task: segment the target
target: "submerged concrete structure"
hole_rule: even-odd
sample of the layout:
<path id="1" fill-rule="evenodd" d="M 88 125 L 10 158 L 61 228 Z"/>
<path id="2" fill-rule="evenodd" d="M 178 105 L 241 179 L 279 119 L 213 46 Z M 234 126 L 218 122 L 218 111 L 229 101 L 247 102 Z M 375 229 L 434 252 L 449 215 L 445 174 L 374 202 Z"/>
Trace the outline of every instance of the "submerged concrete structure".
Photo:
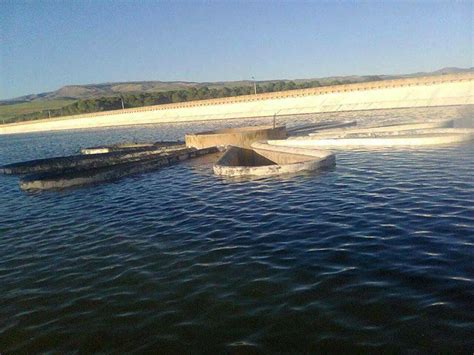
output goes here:
<path id="1" fill-rule="evenodd" d="M 66 170 L 81 170 L 114 166 L 125 163 L 137 162 L 149 159 L 157 159 L 169 154 L 158 148 L 152 150 L 148 149 L 142 150 L 92 154 L 78 155 L 40 159 L 0 166 L 0 173 L 9 175 L 14 174 L 24 174 L 54 172 L 60 172 Z M 182 146 L 178 149 L 174 149 L 173 153 L 183 153 L 193 150 Z"/>
<path id="2" fill-rule="evenodd" d="M 125 177 L 137 174 L 148 172 L 183 161 L 209 154 L 218 152 L 217 148 L 213 147 L 198 150 L 194 149 L 181 150 L 174 153 L 139 161 L 135 161 L 112 165 L 85 169 L 72 169 L 61 171 L 46 172 L 23 176 L 19 182 L 20 189 L 25 190 L 39 190 L 60 189 L 112 181 Z"/>
<path id="3" fill-rule="evenodd" d="M 0 125 L 0 134 L 7 134 L 117 126 L 198 121 L 243 118 L 271 117 L 275 115 L 290 115 L 329 112 L 439 106 L 460 105 L 474 105 L 474 73 L 457 74 L 389 80 L 278 92 L 196 101 L 86 114 L 49 119 Z"/>
<path id="4" fill-rule="evenodd" d="M 186 139 L 187 145 L 205 146 L 199 149 L 183 145 L 173 146 L 173 142 L 150 144 L 121 144 L 113 146 L 92 148 L 85 153 L 105 149 L 117 149 L 117 151 L 36 160 L 11 164 L 0 167 L 0 173 L 9 174 L 29 174 L 20 179 L 20 188 L 24 190 L 36 190 L 62 188 L 108 181 L 134 174 L 153 170 L 176 162 L 219 151 L 219 146 L 226 146 L 227 150 L 212 168 L 216 175 L 229 176 L 262 176 L 312 171 L 335 166 L 335 156 L 332 152 L 314 148 L 333 147 L 421 146 L 440 144 L 456 143 L 474 139 L 474 129 L 464 128 L 442 128 L 452 126 L 453 121 L 391 125 L 379 127 L 349 128 L 347 124 L 337 125 L 333 124 L 319 127 L 321 131 L 308 136 L 292 137 L 288 139 L 273 139 L 258 142 L 259 137 L 286 136 L 286 127 L 246 127 L 189 135 Z M 240 146 L 228 145 L 234 142 Z"/>
<path id="5" fill-rule="evenodd" d="M 125 152 L 144 151 L 148 150 L 151 151 L 155 150 L 159 150 L 163 152 L 175 150 L 185 148 L 184 142 L 176 142 L 172 141 L 170 142 L 142 143 L 123 143 L 107 146 L 102 146 L 83 148 L 80 149 L 80 153 L 88 155 L 91 154 L 100 154 L 116 152 Z"/>

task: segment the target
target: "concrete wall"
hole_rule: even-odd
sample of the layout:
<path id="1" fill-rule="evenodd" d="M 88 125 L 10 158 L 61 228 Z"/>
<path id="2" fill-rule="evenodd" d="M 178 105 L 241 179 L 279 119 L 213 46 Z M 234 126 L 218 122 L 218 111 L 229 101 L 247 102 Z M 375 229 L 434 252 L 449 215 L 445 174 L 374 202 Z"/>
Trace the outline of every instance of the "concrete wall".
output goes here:
<path id="1" fill-rule="evenodd" d="M 208 132 L 204 132 L 197 134 L 185 134 L 185 140 L 186 146 L 199 149 L 216 146 L 225 146 L 230 145 L 243 148 L 250 148 L 252 143 L 260 140 L 279 139 L 283 139 L 287 138 L 286 130 L 286 126 L 278 126 L 274 128 L 271 126 L 255 126 L 251 127 L 245 127 L 219 130 Z"/>
<path id="2" fill-rule="evenodd" d="M 0 126 L 0 134 L 8 134 L 47 131 L 127 125 L 229 119 L 238 118 L 265 117 L 269 116 L 342 111 L 437 106 L 474 104 L 473 73 L 463 74 L 391 80 L 357 84 L 353 84 L 243 96 L 146 107 L 140 108 L 63 117 L 59 118 L 3 125 Z"/>

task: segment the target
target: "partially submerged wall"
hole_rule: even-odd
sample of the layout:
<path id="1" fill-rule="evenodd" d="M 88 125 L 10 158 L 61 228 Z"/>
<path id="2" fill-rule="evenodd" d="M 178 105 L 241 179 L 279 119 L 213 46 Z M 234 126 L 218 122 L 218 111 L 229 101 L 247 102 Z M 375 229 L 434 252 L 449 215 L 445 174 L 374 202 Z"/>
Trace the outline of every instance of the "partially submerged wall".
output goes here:
<path id="1" fill-rule="evenodd" d="M 0 134 L 6 134 L 101 127 L 146 124 L 259 117 L 326 112 L 380 109 L 474 104 L 473 73 L 448 75 L 382 81 L 278 92 L 164 105 L 80 115 L 3 125 L 0 126 Z"/>

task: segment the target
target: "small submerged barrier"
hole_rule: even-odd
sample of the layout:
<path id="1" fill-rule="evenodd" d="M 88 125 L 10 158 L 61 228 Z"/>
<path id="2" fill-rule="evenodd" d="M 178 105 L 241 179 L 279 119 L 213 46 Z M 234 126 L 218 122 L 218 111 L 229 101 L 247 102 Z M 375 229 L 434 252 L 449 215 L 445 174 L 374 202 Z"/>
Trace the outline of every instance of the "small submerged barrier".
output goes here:
<path id="1" fill-rule="evenodd" d="M 0 173 L 7 174 L 23 174 L 49 172 L 56 172 L 68 169 L 90 169 L 111 166 L 123 163 L 137 161 L 155 157 L 159 157 L 165 153 L 167 153 L 158 148 L 156 149 L 150 149 L 131 151 L 120 151 L 108 153 L 78 155 L 40 159 L 17 163 L 10 164 L 0 167 Z M 186 152 L 189 148 L 182 146 L 178 149 L 173 150 L 178 151 Z"/>
<path id="2" fill-rule="evenodd" d="M 455 130 L 448 132 L 437 132 L 434 130 L 419 131 L 414 134 L 397 134 L 381 132 L 369 135 L 365 134 L 353 134 L 343 137 L 334 137 L 302 138 L 282 141 L 278 140 L 272 140 L 267 143 L 277 146 L 306 147 L 304 148 L 325 148 L 329 147 L 338 148 L 367 147 L 385 147 L 408 146 L 429 146 L 458 143 L 469 141 L 474 139 L 474 130 L 464 129 Z"/>
<path id="3" fill-rule="evenodd" d="M 83 148 L 79 150 L 81 154 L 101 154 L 115 152 L 125 152 L 153 150 L 168 151 L 179 149 L 185 147 L 184 142 L 174 141 L 161 141 L 163 142 L 147 143 L 122 143 L 109 146 L 103 146 Z"/>
<path id="4" fill-rule="evenodd" d="M 286 140 L 268 140 L 269 145 L 311 148 L 324 148 L 328 147 L 341 148 L 364 147 L 383 147 L 406 146 L 425 146 L 449 144 L 469 141 L 474 139 L 474 129 L 466 128 L 441 128 L 444 127 L 452 127 L 453 123 L 451 120 L 438 122 L 406 124 L 402 124 L 351 129 L 342 129 L 325 131 L 312 133 L 307 136 L 292 137 Z"/>
<path id="5" fill-rule="evenodd" d="M 73 169 L 57 172 L 50 172 L 28 175 L 20 179 L 19 185 L 22 190 L 36 190 L 59 189 L 83 185 L 112 181 L 128 176 L 140 173 L 148 172 L 186 160 L 207 154 L 219 152 L 215 146 L 210 148 L 181 150 L 177 152 L 132 162 L 128 162 L 114 165 L 87 169 Z"/>
<path id="6" fill-rule="evenodd" d="M 34 160 L 10 164 L 0 167 L 0 173 L 22 175 L 19 184 L 22 190 L 34 190 L 57 189 L 115 180 L 129 175 L 151 171 L 161 167 L 167 166 L 178 162 L 207 154 L 218 152 L 216 146 L 203 149 L 188 148 L 179 142 L 160 142 L 149 144 L 122 144 L 110 146 L 87 148 L 81 149 L 85 154 Z M 101 148 L 103 152 L 98 152 Z"/>
<path id="7" fill-rule="evenodd" d="M 344 122 L 336 121 L 331 121 L 312 124 L 296 126 L 291 128 L 287 130 L 288 136 L 293 136 L 303 134 L 308 132 L 321 131 L 337 128 L 343 128 L 355 126 L 357 125 L 357 121 L 353 120 L 354 121 L 342 121 Z"/>
<path id="8" fill-rule="evenodd" d="M 333 137 L 336 135 L 342 137 L 346 135 L 357 133 L 360 134 L 365 133 L 369 134 L 373 134 L 379 132 L 383 132 L 385 133 L 392 132 L 392 134 L 403 134 L 407 132 L 418 130 L 436 129 L 447 128 L 452 128 L 454 124 L 453 120 L 446 120 L 444 121 L 439 121 L 418 123 L 392 124 L 385 125 L 373 126 L 362 128 L 357 127 L 355 128 L 332 129 L 309 133 L 309 136 L 314 137 L 318 137 L 329 136 Z M 336 128 L 341 128 L 339 127 L 333 127 Z"/>

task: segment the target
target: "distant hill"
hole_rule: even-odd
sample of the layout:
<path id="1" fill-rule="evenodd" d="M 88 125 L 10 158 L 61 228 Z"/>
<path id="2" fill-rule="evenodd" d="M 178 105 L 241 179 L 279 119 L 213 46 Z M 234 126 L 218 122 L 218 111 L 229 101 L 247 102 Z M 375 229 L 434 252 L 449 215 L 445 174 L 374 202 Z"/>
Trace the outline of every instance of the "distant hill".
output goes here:
<path id="1" fill-rule="evenodd" d="M 249 86 L 253 85 L 253 81 L 246 81 L 211 82 L 161 81 L 148 81 L 126 82 L 107 83 L 82 85 L 71 85 L 65 86 L 55 91 L 37 94 L 28 95 L 6 100 L 0 100 L 0 105 L 6 105 L 38 101 L 61 100 L 73 100 L 116 96 L 127 93 L 147 93 L 165 91 L 203 87 L 214 88 Z M 281 81 L 287 82 L 292 81 L 299 84 L 317 80 L 323 85 L 328 84 L 336 80 L 343 82 L 357 82 L 392 79 L 407 77 L 414 77 L 430 75 L 438 75 L 467 72 L 473 71 L 474 68 L 462 68 L 448 67 L 432 72 L 423 72 L 401 75 L 331 76 L 333 77 L 288 80 L 288 79 L 277 80 L 257 81 L 258 84 L 264 84 Z"/>
<path id="2" fill-rule="evenodd" d="M 472 72 L 474 71 L 474 67 L 468 68 L 464 68 L 450 67 L 446 67 L 428 74 L 435 75 L 453 74 L 460 73 Z M 424 73 L 425 76 L 428 73 Z"/>

